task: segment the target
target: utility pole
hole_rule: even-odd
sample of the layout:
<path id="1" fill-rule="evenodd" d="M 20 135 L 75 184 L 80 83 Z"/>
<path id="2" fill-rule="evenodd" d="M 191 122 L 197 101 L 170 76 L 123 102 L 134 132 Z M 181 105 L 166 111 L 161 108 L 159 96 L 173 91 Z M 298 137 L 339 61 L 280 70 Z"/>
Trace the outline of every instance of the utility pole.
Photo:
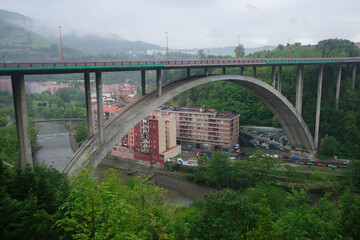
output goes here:
<path id="1" fill-rule="evenodd" d="M 238 35 L 238 56 L 240 60 L 240 35 Z"/>
<path id="2" fill-rule="evenodd" d="M 288 39 L 288 59 L 290 55 L 289 56 L 290 48 L 290 40 L 292 39 Z"/>
<path id="3" fill-rule="evenodd" d="M 61 26 L 59 26 L 60 37 L 61 51 L 62 61 L 64 61 L 63 53 L 62 38 L 61 30 Z"/>
<path id="4" fill-rule="evenodd" d="M 169 61 L 169 57 L 168 44 L 168 31 L 164 32 L 166 33 L 166 41 L 167 55 L 167 61 Z"/>

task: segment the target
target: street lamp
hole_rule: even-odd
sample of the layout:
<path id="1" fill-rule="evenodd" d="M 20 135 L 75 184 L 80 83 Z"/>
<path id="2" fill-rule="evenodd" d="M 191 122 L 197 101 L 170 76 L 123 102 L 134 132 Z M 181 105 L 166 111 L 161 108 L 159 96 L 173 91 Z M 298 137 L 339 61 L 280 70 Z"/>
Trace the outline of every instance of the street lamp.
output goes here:
<path id="1" fill-rule="evenodd" d="M 168 31 L 164 32 L 166 33 L 166 41 L 167 55 L 167 61 L 169 61 L 169 57 L 168 44 Z"/>
<path id="2" fill-rule="evenodd" d="M 61 51 L 62 61 L 64 61 L 63 52 L 62 39 L 61 30 L 61 26 L 59 26 L 60 37 Z"/>
<path id="3" fill-rule="evenodd" d="M 240 60 L 240 35 L 238 35 L 238 56 Z"/>
<path id="4" fill-rule="evenodd" d="M 290 46 L 290 40 L 292 39 L 288 39 L 288 57 L 289 59 Z"/>

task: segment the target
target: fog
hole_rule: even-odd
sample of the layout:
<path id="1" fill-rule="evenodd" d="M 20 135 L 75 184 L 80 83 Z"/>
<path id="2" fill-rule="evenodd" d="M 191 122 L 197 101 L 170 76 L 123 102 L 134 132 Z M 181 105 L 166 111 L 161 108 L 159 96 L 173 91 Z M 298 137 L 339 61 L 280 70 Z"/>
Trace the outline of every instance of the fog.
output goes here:
<path id="1" fill-rule="evenodd" d="M 39 31 L 48 34 L 57 35 L 61 25 L 64 36 L 72 34 L 82 35 L 93 34 L 107 37 L 115 35 L 131 41 L 143 41 L 164 47 L 166 43 L 166 31 L 168 31 L 169 48 L 201 48 L 235 46 L 239 42 L 247 48 L 300 42 L 304 44 L 314 44 L 323 39 L 334 38 L 348 39 L 356 42 L 360 42 L 360 19 L 357 14 L 360 7 L 360 0 L 350 0 L 339 1 L 331 0 L 239 0 L 99 0 L 64 0 L 60 1 L 38 0 L 18 0 L 14 1 L 0 0 L 1 9 L 16 12 L 34 19 Z"/>

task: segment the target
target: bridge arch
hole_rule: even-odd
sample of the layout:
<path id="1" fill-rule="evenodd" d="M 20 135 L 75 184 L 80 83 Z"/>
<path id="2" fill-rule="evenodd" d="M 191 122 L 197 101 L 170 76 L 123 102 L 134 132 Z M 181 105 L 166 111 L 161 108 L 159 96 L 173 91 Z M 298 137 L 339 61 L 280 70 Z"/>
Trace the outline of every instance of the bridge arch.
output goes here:
<path id="1" fill-rule="evenodd" d="M 149 115 L 156 108 L 172 98 L 187 90 L 206 83 L 217 81 L 228 81 L 243 87 L 251 92 L 265 104 L 276 117 L 283 128 L 287 136 L 292 147 L 304 150 L 310 153 L 316 152 L 316 148 L 311 134 L 304 121 L 295 108 L 281 93 L 271 86 L 257 79 L 251 77 L 235 75 L 218 75 L 206 77 L 202 76 L 197 76 L 170 81 L 162 86 L 162 96 L 158 98 L 156 89 L 141 97 L 136 101 L 128 105 L 112 118 L 105 122 L 104 130 L 105 140 L 103 144 L 99 143 L 99 138 L 96 134 L 86 141 L 76 152 L 70 161 L 68 162 L 63 171 L 71 175 L 75 174 L 75 170 L 88 165 L 91 160 L 96 167 L 106 155 L 113 147 L 123 137 L 142 119 Z"/>

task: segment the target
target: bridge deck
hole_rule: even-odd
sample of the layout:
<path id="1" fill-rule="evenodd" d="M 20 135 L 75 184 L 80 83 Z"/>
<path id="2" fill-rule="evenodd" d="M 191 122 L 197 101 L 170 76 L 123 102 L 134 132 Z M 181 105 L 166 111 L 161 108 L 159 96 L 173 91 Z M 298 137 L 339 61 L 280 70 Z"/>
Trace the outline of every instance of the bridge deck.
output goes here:
<path id="1" fill-rule="evenodd" d="M 54 62 L 32 63 L 0 63 L 0 75 L 10 75 L 18 73 L 25 74 L 53 74 L 70 73 L 93 72 L 130 71 L 164 69 L 189 68 L 211 68 L 222 67 L 255 66 L 278 65 L 296 65 L 301 64 L 305 65 L 314 64 L 354 63 L 360 63 L 360 57 L 355 57 L 353 58 L 289 58 L 267 59 L 224 59 L 202 60 L 172 61 L 137 61 L 105 62 Z"/>

